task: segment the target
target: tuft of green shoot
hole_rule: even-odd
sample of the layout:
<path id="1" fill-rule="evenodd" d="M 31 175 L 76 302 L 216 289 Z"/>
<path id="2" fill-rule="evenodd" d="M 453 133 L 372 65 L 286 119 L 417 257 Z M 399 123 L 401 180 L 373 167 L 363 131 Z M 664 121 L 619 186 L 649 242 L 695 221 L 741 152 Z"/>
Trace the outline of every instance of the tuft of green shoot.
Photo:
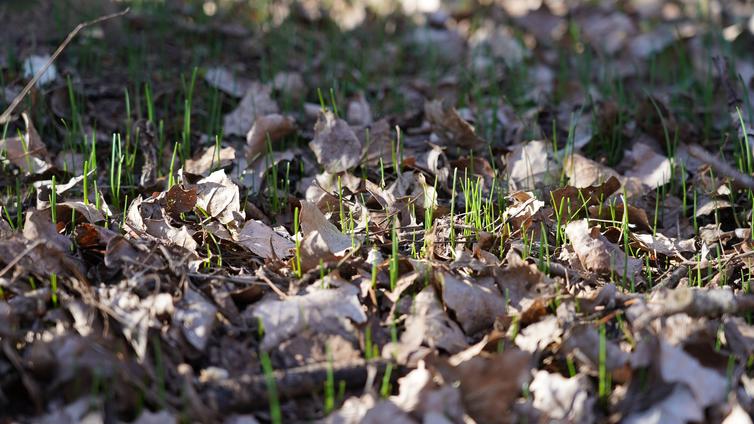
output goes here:
<path id="1" fill-rule="evenodd" d="M 53 306 L 57 308 L 58 306 L 57 285 L 57 274 L 53 272 L 50 276 L 51 292 L 51 299 L 53 303 Z"/>
<path id="2" fill-rule="evenodd" d="M 326 375 L 326 379 L 324 387 L 324 410 L 325 414 L 328 414 L 334 410 L 335 406 L 335 387 L 334 382 L 333 361 L 333 357 L 331 348 L 328 343 L 326 347 L 327 362 Z"/>
<path id="3" fill-rule="evenodd" d="M 260 355 L 260 359 L 267 388 L 268 399 L 270 411 L 270 419 L 273 424 L 282 424 L 282 415 L 278 393 L 277 385 L 270 358 L 267 352 L 262 351 Z"/>
<path id="4" fill-rule="evenodd" d="M 397 217 L 395 217 L 393 222 L 392 231 L 392 252 L 389 265 L 390 285 L 391 291 L 395 290 L 397 282 L 398 276 L 398 224 Z"/>
<path id="5" fill-rule="evenodd" d="M 53 225 L 57 226 L 57 202 L 56 183 L 56 179 L 54 175 L 52 175 L 51 190 L 49 197 L 51 212 L 51 217 Z"/>
<path id="6" fill-rule="evenodd" d="M 295 250 L 294 274 L 300 279 L 302 275 L 301 262 L 301 240 L 299 234 L 299 208 L 294 208 L 294 225 L 293 230 L 294 232 Z"/>

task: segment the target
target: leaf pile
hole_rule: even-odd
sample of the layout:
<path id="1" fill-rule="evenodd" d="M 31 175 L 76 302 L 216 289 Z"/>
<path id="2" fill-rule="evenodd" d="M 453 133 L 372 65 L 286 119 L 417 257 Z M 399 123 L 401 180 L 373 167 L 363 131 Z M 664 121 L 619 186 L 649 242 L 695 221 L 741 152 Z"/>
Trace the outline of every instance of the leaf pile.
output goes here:
<path id="1" fill-rule="evenodd" d="M 315 2 L 278 1 L 262 9 L 253 2 L 166 2 L 139 4 L 126 18 L 83 35 L 40 82 L 0 136 L 0 408 L 13 422 L 262 422 L 401 423 L 626 422 L 631 423 L 750 422 L 754 406 L 754 296 L 751 292 L 754 243 L 754 156 L 751 96 L 754 62 L 750 57 L 752 6 L 722 0 L 701 11 L 694 2 L 484 2 L 471 6 L 450 2 L 434 12 L 414 10 L 418 2 L 335 2 L 331 10 Z M 43 60 L 29 43 L 53 46 L 60 37 L 48 22 L 58 12 L 61 24 L 82 19 L 52 5 L 29 11 L 0 5 L 0 16 L 9 22 L 47 22 L 38 38 L 10 29 L 2 41 L 17 48 L 0 62 L 1 104 L 9 103 Z"/>

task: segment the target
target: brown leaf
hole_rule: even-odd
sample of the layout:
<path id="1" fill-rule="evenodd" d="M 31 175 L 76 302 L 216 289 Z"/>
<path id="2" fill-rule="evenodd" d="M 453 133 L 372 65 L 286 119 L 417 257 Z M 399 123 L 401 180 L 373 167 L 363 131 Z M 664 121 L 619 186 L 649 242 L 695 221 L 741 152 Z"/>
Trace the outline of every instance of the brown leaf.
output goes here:
<path id="1" fill-rule="evenodd" d="M 178 185 L 173 185 L 165 195 L 167 212 L 172 215 L 176 215 L 193 211 L 194 208 L 197 202 L 197 191 L 195 187 L 192 187 L 188 189 L 184 189 Z"/>
<path id="2" fill-rule="evenodd" d="M 510 413 L 512 404 L 519 396 L 522 387 L 529 377 L 531 357 L 528 353 L 515 349 L 506 349 L 503 353 L 492 355 L 480 355 L 462 363 L 457 367 L 460 377 L 460 386 L 462 397 L 467 413 L 478 422 L 489 423 L 506 423 L 514 421 L 514 417 Z"/>
<path id="3" fill-rule="evenodd" d="M 197 194 L 196 206 L 200 207 L 212 217 L 224 224 L 227 224 L 235 220 L 237 216 L 243 217 L 240 207 L 240 201 L 239 188 L 230 179 L 223 170 L 218 170 L 197 182 L 196 186 Z"/>
<path id="4" fill-rule="evenodd" d="M 236 158 L 235 149 L 231 147 L 223 147 L 218 150 L 215 146 L 209 146 L 196 153 L 194 157 L 187 160 L 183 167 L 185 172 L 198 175 L 207 176 L 211 170 L 228 167 Z"/>
<path id="5" fill-rule="evenodd" d="M 218 308 L 208 301 L 198 292 L 190 288 L 188 288 L 182 302 L 178 305 L 173 317 L 181 326 L 182 333 L 188 342 L 195 348 L 200 351 L 204 350 L 211 335 L 216 320 L 215 315 Z"/>
<path id="6" fill-rule="evenodd" d="M 556 189 L 551 192 L 551 199 L 552 207 L 565 217 L 572 216 L 578 211 L 583 215 L 587 211 L 582 210 L 585 203 L 586 207 L 603 202 L 620 188 L 620 181 L 614 176 L 610 176 L 607 181 L 599 185 L 580 188 L 573 186 L 568 186 Z"/>
<path id="7" fill-rule="evenodd" d="M 336 173 L 346 171 L 357 166 L 360 162 L 362 154 L 362 144 L 353 131 L 344 120 L 338 118 L 330 111 L 320 112 L 319 117 L 314 129 L 315 133 L 314 139 L 309 144 L 317 159 L 327 172 Z"/>
<path id="8" fill-rule="evenodd" d="M 459 352 L 467 347 L 464 334 L 457 324 L 448 317 L 432 287 L 428 286 L 415 296 L 412 309 L 406 320 L 406 328 L 401 337 L 401 344 L 396 348 L 399 352 L 398 357 L 406 357 L 423 345 L 435 349 L 439 348 L 451 354 Z"/>
<path id="9" fill-rule="evenodd" d="M 291 251 L 295 246 L 294 242 L 280 235 L 271 228 L 260 221 L 254 220 L 249 220 L 244 225 L 238 235 L 238 243 L 248 249 L 253 253 L 265 259 L 271 259 L 275 258 L 284 259 L 291 256 Z"/>
<path id="10" fill-rule="evenodd" d="M 270 114 L 257 117 L 252 127 L 246 135 L 247 146 L 246 147 L 246 156 L 248 161 L 252 160 L 266 149 L 266 145 L 268 138 L 272 143 L 296 130 L 295 121 L 292 117 L 278 114 Z"/>
<path id="11" fill-rule="evenodd" d="M 25 111 L 22 115 L 26 126 L 26 133 L 22 136 L 17 136 L 0 140 L 0 151 L 4 151 L 7 159 L 13 164 L 28 174 L 39 174 L 43 173 L 52 167 L 46 147 L 36 130 L 28 114 Z"/>
<path id="12" fill-rule="evenodd" d="M 254 82 L 244 78 L 239 77 L 235 75 L 227 69 L 223 67 L 211 67 L 206 72 L 204 77 L 208 84 L 234 97 L 242 97 L 253 87 Z"/>
<path id="13" fill-rule="evenodd" d="M 424 110 L 427 121 L 431 124 L 433 131 L 446 146 L 457 146 L 466 149 L 477 149 L 483 147 L 486 142 L 476 135 L 475 131 L 473 126 L 463 119 L 453 107 L 445 104 L 440 100 L 434 100 L 424 104 Z"/>
<path id="14" fill-rule="evenodd" d="M 549 159 L 551 149 L 550 144 L 544 141 L 535 140 L 524 144 L 520 144 L 515 146 L 508 159 L 508 172 L 510 179 L 507 181 L 511 191 L 520 190 L 533 190 L 543 183 L 548 183 L 554 180 L 554 176 L 558 174 L 558 168 L 556 164 Z"/>
<path id="15" fill-rule="evenodd" d="M 261 344 L 262 350 L 268 350 L 294 335 L 305 328 L 311 328 L 317 331 L 324 331 L 328 329 L 335 333 L 342 331 L 347 331 L 351 328 L 349 320 L 360 324 L 366 322 L 367 317 L 362 308 L 358 298 L 359 289 L 348 283 L 337 289 L 322 289 L 313 287 L 304 295 L 290 297 L 284 300 L 271 300 L 263 301 L 253 307 L 252 315 L 261 320 L 264 330 L 264 337 Z"/>
<path id="16" fill-rule="evenodd" d="M 302 232 L 305 238 L 309 238 L 311 234 L 318 234 L 321 238 L 330 253 L 340 256 L 353 247 L 351 237 L 344 234 L 331 223 L 327 219 L 317 206 L 310 202 L 306 201 L 301 201 L 300 221 Z"/>
<path id="17" fill-rule="evenodd" d="M 257 118 L 263 116 L 271 114 L 278 113 L 278 105 L 271 97 L 271 89 L 267 86 L 253 81 L 237 108 L 224 117 L 223 130 L 225 135 L 230 135 L 245 136 L 250 130 Z"/>
<path id="18" fill-rule="evenodd" d="M 630 256 L 614 244 L 609 242 L 600 232 L 598 227 L 589 228 L 587 219 L 569 222 L 565 231 L 584 269 L 601 274 L 609 274 L 613 272 L 620 277 L 625 276 L 632 279 L 642 272 L 642 260 Z"/>
<path id="19" fill-rule="evenodd" d="M 488 330 L 492 325 L 497 317 L 505 315 L 507 309 L 505 299 L 491 277 L 479 278 L 475 281 L 465 278 L 459 278 L 448 272 L 444 272 L 439 275 L 442 286 L 442 296 L 446 306 L 453 311 L 460 324 L 468 336 L 484 330 Z"/>

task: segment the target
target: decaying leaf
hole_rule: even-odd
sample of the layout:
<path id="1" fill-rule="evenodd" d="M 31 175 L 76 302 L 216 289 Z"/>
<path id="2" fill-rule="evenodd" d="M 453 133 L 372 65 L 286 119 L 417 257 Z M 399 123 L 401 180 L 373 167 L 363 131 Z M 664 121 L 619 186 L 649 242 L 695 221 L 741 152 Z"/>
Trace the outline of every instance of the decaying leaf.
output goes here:
<path id="1" fill-rule="evenodd" d="M 224 117 L 223 126 L 224 134 L 229 135 L 246 136 L 257 118 L 271 114 L 279 113 L 277 103 L 271 97 L 271 88 L 257 82 L 252 82 L 237 108 Z"/>
<path id="2" fill-rule="evenodd" d="M 26 126 L 26 130 L 25 134 L 0 140 L 0 149 L 8 160 L 27 174 L 41 174 L 51 168 L 49 154 L 44 143 L 41 139 L 30 118 L 27 113 L 23 113 L 22 116 Z"/>
<path id="3" fill-rule="evenodd" d="M 348 331 L 351 327 L 350 321 L 360 324 L 365 322 L 367 318 L 358 299 L 358 289 L 348 283 L 336 289 L 330 289 L 312 288 L 308 293 L 283 300 L 270 300 L 264 301 L 253 308 L 252 315 L 260 320 L 264 330 L 264 336 L 261 346 L 263 350 L 268 350 L 305 328 L 310 328 L 320 332 L 335 332 Z"/>
<path id="4" fill-rule="evenodd" d="M 472 335 L 479 331 L 490 327 L 497 317 L 504 315 L 507 309 L 505 299 L 492 278 L 483 278 L 473 281 L 457 277 L 450 273 L 441 273 L 440 278 L 444 303 L 453 311 L 461 326 L 467 334 Z"/>
<path id="5" fill-rule="evenodd" d="M 243 97 L 253 86 L 253 82 L 244 78 L 239 77 L 235 75 L 227 69 L 222 67 L 211 67 L 206 71 L 204 79 L 212 86 L 215 87 L 232 96 L 237 97 Z"/>
<path id="6" fill-rule="evenodd" d="M 305 239 L 310 239 L 317 235 L 320 238 L 330 253 L 334 255 L 343 255 L 345 251 L 353 248 L 353 239 L 344 234 L 328 221 L 324 214 L 320 211 L 318 207 L 310 202 L 302 201 L 301 206 L 300 218 L 301 228 Z"/>
<path id="7" fill-rule="evenodd" d="M 266 150 L 267 141 L 274 142 L 283 137 L 291 133 L 295 130 L 295 120 L 291 117 L 278 114 L 270 114 L 257 117 L 248 133 L 246 135 L 247 144 L 246 149 L 246 154 L 247 160 L 251 160 Z"/>
<path id="8" fill-rule="evenodd" d="M 480 355 L 462 363 L 456 368 L 460 375 L 460 386 L 462 397 L 467 413 L 478 422 L 493 423 L 506 423 L 511 422 L 513 418 L 510 414 L 510 408 L 517 397 L 523 385 L 529 378 L 530 357 L 527 353 L 514 349 L 507 349 L 503 352 L 493 355 Z M 507 378 L 500 378 L 503 374 Z"/>
<path id="9" fill-rule="evenodd" d="M 530 141 L 529 143 L 517 145 L 513 150 L 508 161 L 509 165 L 509 187 L 513 190 L 533 190 L 540 184 L 550 179 L 550 176 L 557 174 L 557 170 L 548 153 L 550 149 L 548 144 L 543 141 Z"/>
<path id="10" fill-rule="evenodd" d="M 212 171 L 222 168 L 228 167 L 236 158 L 235 148 L 229 147 L 222 147 L 218 149 L 215 145 L 203 149 L 192 158 L 187 160 L 183 168 L 188 173 L 199 175 L 206 176 Z"/>
<path id="11" fill-rule="evenodd" d="M 625 253 L 616 245 L 608 241 L 600 232 L 598 227 L 589 228 L 587 219 L 569 222 L 565 230 L 568 237 L 583 267 L 587 270 L 594 272 L 605 274 L 615 273 L 619 277 L 635 278 L 642 271 L 642 261 Z"/>
<path id="12" fill-rule="evenodd" d="M 255 254 L 266 259 L 274 259 L 272 258 L 284 259 L 291 256 L 291 251 L 295 246 L 294 242 L 280 235 L 271 228 L 260 221 L 254 220 L 249 220 L 244 225 L 238 235 L 238 243 L 245 247 Z"/>
<path id="13" fill-rule="evenodd" d="M 540 370 L 536 372 L 532 381 L 529 386 L 534 398 L 533 406 L 552 419 L 568 422 L 593 423 L 595 419 L 593 411 L 595 400 L 589 380 L 583 375 L 567 378 L 555 373 Z"/>
<path id="14" fill-rule="evenodd" d="M 239 188 L 230 179 L 223 170 L 218 170 L 197 182 L 196 186 L 197 194 L 196 206 L 200 207 L 210 216 L 225 224 L 235 220 L 237 215 L 243 217 L 240 207 L 240 203 Z"/>
<path id="15" fill-rule="evenodd" d="M 309 146 L 315 154 L 318 162 L 322 165 L 327 172 L 334 173 L 344 172 L 358 165 L 361 159 L 363 146 L 359 139 L 345 121 L 336 117 L 331 111 L 325 111 L 320 114 L 314 129 L 315 135 Z"/>
<path id="16" fill-rule="evenodd" d="M 435 100 L 425 103 L 424 110 L 426 118 L 432 126 L 433 131 L 438 137 L 442 143 L 448 146 L 456 146 L 465 149 L 477 149 L 484 145 L 484 141 L 475 134 L 474 127 L 464 120 L 452 106 L 448 106 L 442 100 Z"/>
<path id="17" fill-rule="evenodd" d="M 207 343 L 212 333 L 216 320 L 215 316 L 217 309 L 213 304 L 208 301 L 198 292 L 192 289 L 188 289 L 182 301 L 177 307 L 174 318 L 181 326 L 182 333 L 188 342 L 197 350 L 202 351 L 206 348 Z"/>
<path id="18" fill-rule="evenodd" d="M 431 348 L 438 348 L 452 354 L 465 349 L 467 345 L 464 334 L 457 324 L 448 317 L 432 287 L 427 287 L 414 297 L 412 312 L 406 319 L 406 331 L 402 334 L 399 346 L 388 345 L 383 352 L 391 356 L 395 355 L 401 360 L 406 361 L 410 355 L 419 350 L 423 344 Z"/>

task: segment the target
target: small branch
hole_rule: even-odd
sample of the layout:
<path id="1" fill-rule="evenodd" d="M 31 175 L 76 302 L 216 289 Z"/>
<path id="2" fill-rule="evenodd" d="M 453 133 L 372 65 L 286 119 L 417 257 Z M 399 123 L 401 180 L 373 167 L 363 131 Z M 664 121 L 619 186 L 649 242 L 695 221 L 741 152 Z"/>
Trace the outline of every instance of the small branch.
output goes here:
<path id="1" fill-rule="evenodd" d="M 361 360 L 338 364 L 318 363 L 285 370 L 278 370 L 273 373 L 279 396 L 281 400 L 294 398 L 309 395 L 320 390 L 328 379 L 327 375 L 331 365 L 333 380 L 337 383 L 343 380 L 349 389 L 362 388 L 368 379 L 369 367 L 375 367 L 381 375 L 387 366 L 387 360 L 377 359 L 370 361 Z M 206 393 L 209 397 L 209 404 L 217 411 L 249 411 L 265 407 L 268 403 L 267 383 L 264 374 L 250 376 L 246 375 L 222 381 L 208 387 Z"/>
<path id="2" fill-rule="evenodd" d="M 741 188 L 754 190 L 754 178 L 748 175 L 742 173 L 730 165 L 721 160 L 713 154 L 697 144 L 691 144 L 687 146 L 689 153 L 697 159 L 710 166 L 718 175 L 729 178 L 736 187 Z"/>

